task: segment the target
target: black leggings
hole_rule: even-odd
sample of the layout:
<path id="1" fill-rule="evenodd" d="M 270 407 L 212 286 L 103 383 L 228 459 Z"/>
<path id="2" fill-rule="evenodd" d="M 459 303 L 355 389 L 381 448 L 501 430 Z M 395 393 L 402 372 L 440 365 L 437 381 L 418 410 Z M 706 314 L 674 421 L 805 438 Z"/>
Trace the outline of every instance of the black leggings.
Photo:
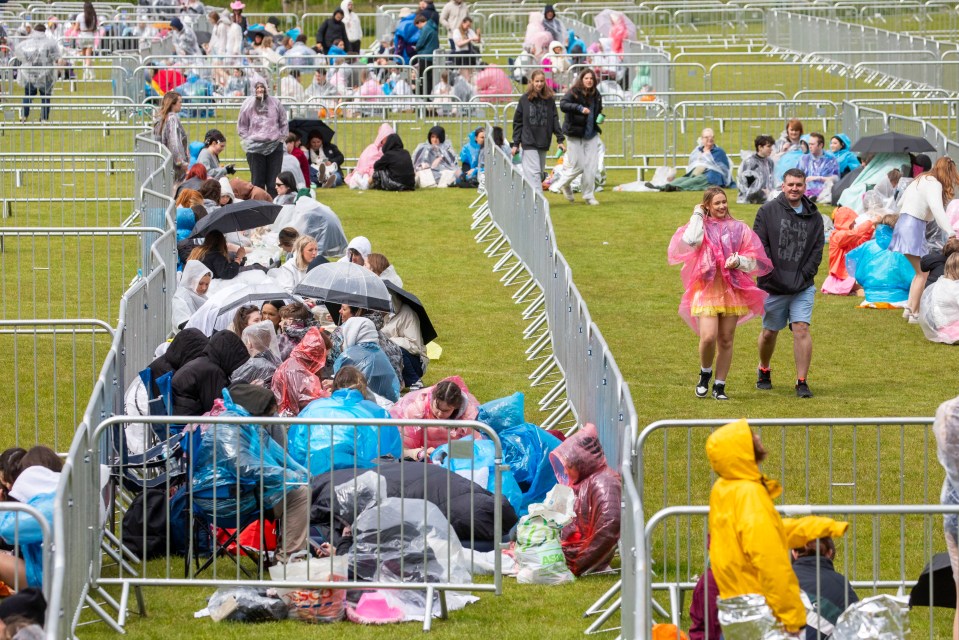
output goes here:
<path id="1" fill-rule="evenodd" d="M 281 144 L 276 150 L 268 155 L 253 153 L 246 153 L 251 175 L 251 183 L 255 186 L 265 189 L 269 193 L 271 197 L 276 197 L 275 180 L 281 171 L 284 152 L 284 148 Z"/>

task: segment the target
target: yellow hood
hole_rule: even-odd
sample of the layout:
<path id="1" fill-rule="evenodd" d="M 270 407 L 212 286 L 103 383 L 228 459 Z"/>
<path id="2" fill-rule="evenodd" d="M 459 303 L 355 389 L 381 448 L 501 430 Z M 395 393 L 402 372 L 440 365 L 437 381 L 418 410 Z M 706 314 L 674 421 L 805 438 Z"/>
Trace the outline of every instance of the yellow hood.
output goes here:
<path id="1" fill-rule="evenodd" d="M 706 453 L 712 468 L 717 475 L 726 480 L 747 480 L 759 482 L 765 486 L 771 498 L 776 499 L 781 493 L 781 487 L 776 481 L 763 476 L 755 459 L 752 432 L 746 420 L 741 419 L 721 427 L 709 436 L 706 443 Z"/>

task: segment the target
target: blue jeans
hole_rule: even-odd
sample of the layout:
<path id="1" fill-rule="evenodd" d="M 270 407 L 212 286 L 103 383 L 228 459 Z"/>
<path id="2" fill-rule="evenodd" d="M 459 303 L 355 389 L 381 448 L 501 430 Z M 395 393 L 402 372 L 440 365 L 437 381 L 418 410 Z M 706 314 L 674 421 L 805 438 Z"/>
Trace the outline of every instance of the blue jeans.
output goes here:
<path id="1" fill-rule="evenodd" d="M 404 386 L 409 387 L 422 378 L 423 374 L 422 362 L 419 356 L 414 355 L 405 349 L 401 349 L 403 356 L 403 363 L 402 374 Z"/>
<path id="2" fill-rule="evenodd" d="M 50 111 L 50 94 L 46 92 L 44 88 L 27 82 L 24 87 L 24 106 L 22 110 L 22 117 L 25 119 L 29 117 L 30 108 L 29 106 L 33 101 L 32 96 L 37 95 L 41 97 L 41 120 L 48 120 Z"/>

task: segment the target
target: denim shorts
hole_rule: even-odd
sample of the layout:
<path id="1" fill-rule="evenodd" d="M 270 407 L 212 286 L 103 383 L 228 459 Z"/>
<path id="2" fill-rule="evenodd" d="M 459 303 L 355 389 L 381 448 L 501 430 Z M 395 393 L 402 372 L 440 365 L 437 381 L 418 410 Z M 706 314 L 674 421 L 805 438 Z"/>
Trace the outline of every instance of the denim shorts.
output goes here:
<path id="1" fill-rule="evenodd" d="M 783 329 L 794 322 L 802 322 L 810 325 L 817 286 L 813 285 L 805 290 L 795 294 L 785 295 L 769 295 L 765 302 L 762 323 L 763 328 L 773 331 L 779 331 Z"/>

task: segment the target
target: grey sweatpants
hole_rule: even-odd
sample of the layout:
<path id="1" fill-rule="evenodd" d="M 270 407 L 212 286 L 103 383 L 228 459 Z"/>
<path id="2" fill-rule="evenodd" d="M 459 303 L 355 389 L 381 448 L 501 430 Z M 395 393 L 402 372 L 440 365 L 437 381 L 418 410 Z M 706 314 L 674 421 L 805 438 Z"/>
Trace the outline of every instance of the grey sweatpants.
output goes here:
<path id="1" fill-rule="evenodd" d="M 567 153 L 564 160 L 563 184 L 570 184 L 577 176 L 582 175 L 581 184 L 581 189 L 584 199 L 588 200 L 594 197 L 595 180 L 598 167 L 600 137 L 597 135 L 590 139 L 576 138 L 567 137 Z"/>
<path id="2" fill-rule="evenodd" d="M 522 173 L 528 180 L 532 182 L 536 191 L 543 193 L 542 185 L 546 162 L 546 150 L 524 148 L 522 151 Z"/>

